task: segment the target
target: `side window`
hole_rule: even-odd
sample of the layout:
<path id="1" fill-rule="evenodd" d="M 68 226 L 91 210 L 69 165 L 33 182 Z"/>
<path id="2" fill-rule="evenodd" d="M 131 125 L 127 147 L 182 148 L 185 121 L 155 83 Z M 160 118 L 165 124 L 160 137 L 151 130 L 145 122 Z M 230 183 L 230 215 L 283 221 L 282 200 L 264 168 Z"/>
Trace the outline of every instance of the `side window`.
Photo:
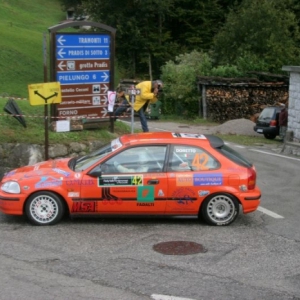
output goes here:
<path id="1" fill-rule="evenodd" d="M 166 146 L 146 146 L 142 147 L 136 147 L 124 150 L 108 160 L 102 164 L 101 169 L 103 174 L 112 173 L 132 173 L 155 172 L 162 172 L 163 167 L 166 153 Z"/>
<path id="2" fill-rule="evenodd" d="M 171 149 L 171 154 L 168 166 L 168 171 L 200 171 L 218 169 L 220 166 L 218 161 L 207 152 L 201 148 L 191 146 L 179 145 L 174 145 Z"/>

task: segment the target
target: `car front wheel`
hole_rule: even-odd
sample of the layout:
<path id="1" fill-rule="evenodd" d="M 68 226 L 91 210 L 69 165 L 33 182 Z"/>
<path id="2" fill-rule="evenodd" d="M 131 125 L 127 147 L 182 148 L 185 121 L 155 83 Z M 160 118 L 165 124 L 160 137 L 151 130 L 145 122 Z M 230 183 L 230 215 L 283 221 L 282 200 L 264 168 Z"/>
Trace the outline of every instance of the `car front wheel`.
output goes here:
<path id="1" fill-rule="evenodd" d="M 239 204 L 237 200 L 232 196 L 228 194 L 216 194 L 208 197 L 204 202 L 201 208 L 200 214 L 200 218 L 202 217 L 208 224 L 213 225 L 217 225 L 222 226 L 231 224 L 235 220 L 238 215 L 239 211 Z"/>
<path id="2" fill-rule="evenodd" d="M 30 222 L 36 225 L 53 225 L 59 222 L 64 214 L 64 206 L 60 197 L 53 193 L 45 191 L 41 191 L 34 194 L 30 196 L 30 197 L 26 203 L 25 207 L 25 211 L 26 215 Z"/>

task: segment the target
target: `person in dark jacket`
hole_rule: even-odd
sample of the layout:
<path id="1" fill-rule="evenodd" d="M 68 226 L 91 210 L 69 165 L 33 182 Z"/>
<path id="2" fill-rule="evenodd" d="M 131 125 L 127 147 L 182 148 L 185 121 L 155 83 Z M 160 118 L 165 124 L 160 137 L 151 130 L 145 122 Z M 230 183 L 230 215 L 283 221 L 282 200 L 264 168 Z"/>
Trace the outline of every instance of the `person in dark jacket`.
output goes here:
<path id="1" fill-rule="evenodd" d="M 279 134 L 282 141 L 286 140 L 285 139 L 287 129 L 288 117 L 288 112 L 285 104 L 282 104 L 282 109 L 279 115 L 279 122 L 280 130 Z"/>
<path id="2" fill-rule="evenodd" d="M 114 113 L 115 119 L 116 120 L 118 116 L 119 116 L 130 109 L 131 105 L 130 107 L 128 100 L 125 95 L 125 90 L 120 87 L 118 87 L 117 92 L 117 99 L 119 104 L 117 107 L 117 108 Z"/>

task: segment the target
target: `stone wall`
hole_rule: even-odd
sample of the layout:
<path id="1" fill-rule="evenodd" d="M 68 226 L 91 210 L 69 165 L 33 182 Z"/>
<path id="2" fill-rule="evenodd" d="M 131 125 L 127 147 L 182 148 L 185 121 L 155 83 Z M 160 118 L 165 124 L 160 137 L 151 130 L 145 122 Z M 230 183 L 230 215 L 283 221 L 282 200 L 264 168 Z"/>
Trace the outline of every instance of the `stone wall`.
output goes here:
<path id="1" fill-rule="evenodd" d="M 9 143 L 5 144 L 0 144 L 0 179 L 2 179 L 3 175 L 7 172 L 15 168 L 27 165 L 32 165 L 36 163 L 44 160 L 45 154 L 45 149 L 43 145 L 25 144 L 12 144 Z M 80 156 L 95 150 L 103 145 L 104 143 L 100 141 L 95 141 L 86 144 L 82 143 L 74 142 L 67 145 L 61 144 L 55 144 L 49 146 L 48 153 L 49 159 L 68 157 Z"/>
<path id="2" fill-rule="evenodd" d="M 293 141 L 296 142 L 300 142 L 300 73 L 291 72 L 290 77 L 289 96 L 288 117 L 288 129 L 289 131 L 293 131 Z M 300 68 L 299 67 L 299 72 L 300 72 Z"/>
<path id="3" fill-rule="evenodd" d="M 288 116 L 288 129 L 283 149 L 283 152 L 287 154 L 291 154 L 299 156 L 300 154 L 300 66 L 285 66 L 281 69 L 290 73 L 289 95 Z"/>

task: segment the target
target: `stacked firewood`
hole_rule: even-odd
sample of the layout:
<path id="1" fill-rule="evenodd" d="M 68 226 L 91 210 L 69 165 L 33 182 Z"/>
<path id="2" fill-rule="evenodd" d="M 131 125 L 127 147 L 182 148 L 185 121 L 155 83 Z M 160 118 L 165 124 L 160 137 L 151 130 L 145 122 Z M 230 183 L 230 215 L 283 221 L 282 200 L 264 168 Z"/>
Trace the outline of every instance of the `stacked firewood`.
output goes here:
<path id="1" fill-rule="evenodd" d="M 288 86 L 283 84 L 272 83 L 260 85 L 258 84 L 236 85 L 232 84 L 228 85 L 206 85 L 206 93 L 207 115 L 213 120 L 221 123 L 229 120 L 243 118 L 249 119 L 255 121 L 258 115 L 264 107 L 269 106 L 278 105 L 281 103 L 287 103 L 288 99 Z"/>

